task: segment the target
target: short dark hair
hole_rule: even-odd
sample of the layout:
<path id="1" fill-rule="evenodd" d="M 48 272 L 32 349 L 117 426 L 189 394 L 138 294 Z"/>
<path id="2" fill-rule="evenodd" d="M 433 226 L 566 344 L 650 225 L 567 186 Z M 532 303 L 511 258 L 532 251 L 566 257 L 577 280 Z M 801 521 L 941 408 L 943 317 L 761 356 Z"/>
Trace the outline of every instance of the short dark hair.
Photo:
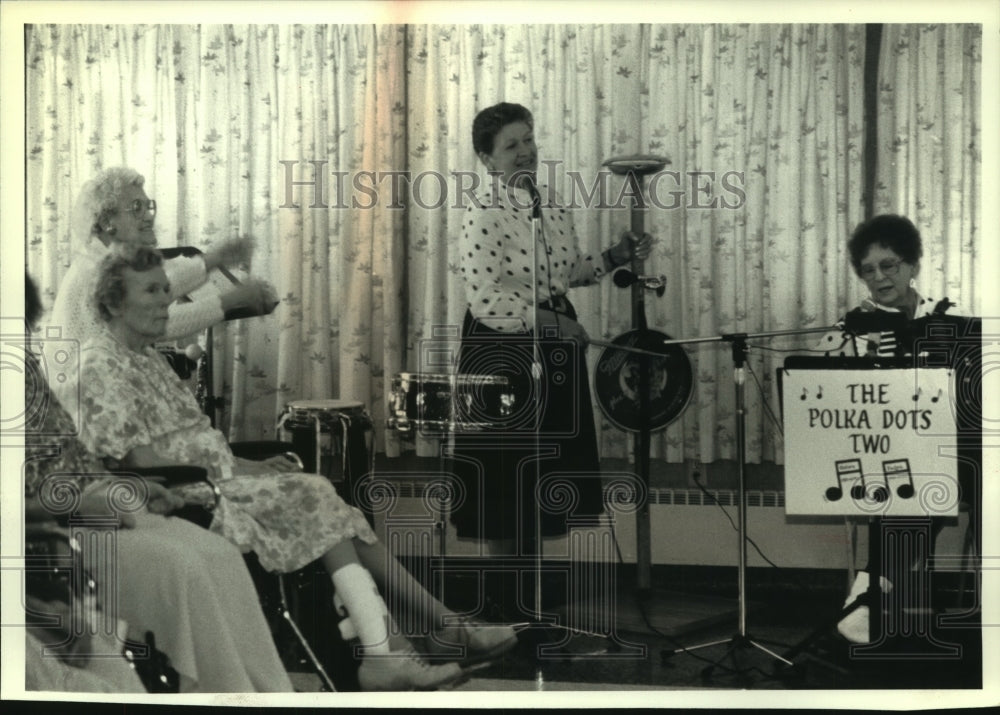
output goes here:
<path id="1" fill-rule="evenodd" d="M 105 257 L 99 269 L 98 279 L 94 297 L 100 316 L 107 322 L 113 317 L 109 309 L 118 309 L 125 301 L 125 286 L 123 273 L 126 268 L 139 272 L 150 270 L 163 264 L 162 254 L 156 249 L 146 246 L 124 247 L 119 251 L 115 251 Z"/>
<path id="2" fill-rule="evenodd" d="M 530 111 L 523 105 L 503 102 L 481 110 L 476 116 L 472 126 L 472 134 L 473 146 L 477 155 L 483 153 L 492 154 L 494 147 L 494 140 L 504 126 L 517 122 L 523 122 L 533 129 L 533 117 Z"/>
<path id="3" fill-rule="evenodd" d="M 905 217 L 893 214 L 882 214 L 874 217 L 858 225 L 848 243 L 848 247 L 851 263 L 856 273 L 860 273 L 861 263 L 873 244 L 878 244 L 894 252 L 907 264 L 916 264 L 922 256 L 922 243 L 920 233 L 913 223 Z"/>
<path id="4" fill-rule="evenodd" d="M 34 330 L 43 312 L 41 300 L 38 291 L 37 287 L 30 275 L 26 271 L 25 276 L 25 320 L 29 330 Z"/>

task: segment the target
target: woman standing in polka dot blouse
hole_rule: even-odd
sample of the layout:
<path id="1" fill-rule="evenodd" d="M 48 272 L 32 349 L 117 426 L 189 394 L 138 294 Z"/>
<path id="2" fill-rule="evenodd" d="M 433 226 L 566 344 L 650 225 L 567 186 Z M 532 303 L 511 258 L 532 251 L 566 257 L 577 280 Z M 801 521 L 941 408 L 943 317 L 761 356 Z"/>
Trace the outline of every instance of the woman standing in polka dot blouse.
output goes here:
<path id="1" fill-rule="evenodd" d="M 459 245 L 467 306 L 458 373 L 507 377 L 515 400 L 510 412 L 486 430 L 456 434 L 454 469 L 466 491 L 450 515 L 459 536 L 487 541 L 492 556 L 526 557 L 535 553 L 535 514 L 540 516 L 542 536 L 557 536 L 603 511 L 598 455 L 585 354 L 588 337 L 566 295 L 570 287 L 590 285 L 633 258 L 645 259 L 651 250 L 652 236 L 636 237 L 626 231 L 617 243 L 597 257 L 579 251 L 571 210 L 541 202 L 534 182 L 539 158 L 533 135 L 533 117 L 529 110 L 518 104 L 501 103 L 478 112 L 472 127 L 474 149 L 494 180 L 479 188 L 464 215 Z M 504 614 L 531 612 L 530 589 L 525 589 L 518 605 L 510 592 L 497 598 Z"/>

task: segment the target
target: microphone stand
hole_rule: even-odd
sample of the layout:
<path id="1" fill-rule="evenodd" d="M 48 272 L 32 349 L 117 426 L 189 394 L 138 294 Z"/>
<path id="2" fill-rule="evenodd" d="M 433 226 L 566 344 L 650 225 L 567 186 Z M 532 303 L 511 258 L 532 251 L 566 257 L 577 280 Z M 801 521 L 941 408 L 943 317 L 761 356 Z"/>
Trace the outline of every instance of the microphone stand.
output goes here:
<path id="1" fill-rule="evenodd" d="M 532 350 L 533 354 L 532 377 L 534 382 L 536 407 L 534 431 L 534 490 L 537 490 L 541 481 L 542 467 L 541 435 L 543 412 L 546 402 L 543 397 L 542 392 L 544 367 L 540 343 L 540 325 L 536 298 L 535 305 L 535 328 L 533 333 Z M 533 619 L 532 626 L 539 628 L 544 625 L 542 615 L 542 580 L 543 560 L 542 556 L 543 544 L 541 522 L 541 506 L 538 499 L 532 495 L 532 516 L 530 548 L 533 559 Z M 532 177 L 526 175 L 525 180 L 532 201 L 532 243 L 533 265 L 532 273 L 533 289 L 537 290 L 537 273 L 539 264 L 538 247 L 543 235 L 543 229 L 541 221 L 541 199 Z M 536 660 L 534 672 L 536 689 L 540 691 L 544 689 L 544 676 L 540 660 Z M 518 601 L 522 592 L 518 577 Z M 539 642 L 544 640 L 540 633 L 535 633 Z M 552 297 L 549 290 L 550 310 Z"/>
<path id="2" fill-rule="evenodd" d="M 535 384 L 536 406 L 536 418 L 534 434 L 535 458 L 535 476 L 534 487 L 536 491 L 541 481 L 541 444 L 542 408 L 545 403 L 541 394 L 544 365 L 542 360 L 538 321 L 536 313 L 533 352 L 533 376 Z M 535 622 L 540 624 L 542 620 L 542 548 L 541 507 L 537 499 L 532 499 L 534 506 L 532 527 L 533 533 L 532 553 L 534 557 L 533 609 Z M 534 256 L 533 271 L 537 271 L 538 261 L 538 245 L 542 235 L 540 196 L 532 178 L 525 177 L 532 202 L 532 243 Z M 541 671 L 536 666 L 536 682 L 541 682 Z M 551 307 L 551 290 L 549 299 Z"/>
<path id="3" fill-rule="evenodd" d="M 565 625 L 560 625 L 551 618 L 545 619 L 543 615 L 542 581 L 543 569 L 543 547 L 541 502 L 535 497 L 533 503 L 530 545 L 533 558 L 534 575 L 533 602 L 533 620 L 528 625 L 536 630 L 531 640 L 538 646 L 544 643 L 550 648 L 556 648 L 565 643 L 570 634 L 609 638 L 604 634 L 597 634 Z M 533 370 L 537 409 L 534 435 L 535 461 L 535 488 L 540 484 L 542 475 L 542 442 L 541 437 L 543 410 L 548 401 L 542 393 L 545 362 L 540 340 L 549 337 L 562 337 L 550 289 L 548 293 L 550 308 L 556 316 L 557 324 L 554 331 L 540 328 L 537 313 L 538 308 L 536 303 L 535 329 L 533 339 L 533 354 L 535 366 Z M 541 243 L 548 262 L 548 249 L 541 218 L 541 199 L 532 177 L 527 177 L 527 187 L 532 199 L 532 238 L 534 266 L 536 271 L 539 264 L 538 248 Z M 543 659 L 537 659 L 535 665 L 535 684 L 538 691 L 544 688 Z M 590 658 L 598 654 L 593 652 L 575 653 L 571 658 Z M 626 347 L 622 348 L 632 352 L 660 356 L 656 353 Z M 564 639 L 560 641 L 553 636 L 553 630 L 561 631 Z M 558 451 L 549 450 L 549 455 L 559 456 Z"/>
<path id="4" fill-rule="evenodd" d="M 751 637 L 747 625 L 746 581 L 747 551 L 747 527 L 746 452 L 745 367 L 748 350 L 747 340 L 751 338 L 798 335 L 829 332 L 832 327 L 752 333 L 734 333 L 705 338 L 667 340 L 663 343 L 676 345 L 715 342 L 728 342 L 731 347 L 734 370 L 737 446 L 738 484 L 738 633 L 731 637 L 691 646 L 662 651 L 662 656 L 668 657 L 679 652 L 687 652 L 722 644 L 730 644 L 726 654 L 735 658 L 735 653 L 740 649 L 755 648 L 788 666 L 794 665 L 791 661 L 769 649 Z M 706 667 L 704 674 L 709 676 L 715 665 Z"/>

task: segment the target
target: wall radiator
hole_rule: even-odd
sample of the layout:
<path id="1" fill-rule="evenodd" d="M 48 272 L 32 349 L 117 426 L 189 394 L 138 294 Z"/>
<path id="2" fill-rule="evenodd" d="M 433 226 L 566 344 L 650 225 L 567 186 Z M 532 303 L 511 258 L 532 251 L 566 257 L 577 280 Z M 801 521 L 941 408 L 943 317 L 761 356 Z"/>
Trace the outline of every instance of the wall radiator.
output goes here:
<path id="1" fill-rule="evenodd" d="M 696 489 L 657 488 L 650 490 L 652 564 L 674 565 L 736 566 L 738 557 L 737 514 L 738 493 L 734 490 L 710 490 L 706 493 Z M 785 516 L 783 491 L 749 491 L 748 495 L 747 533 L 767 557 L 780 567 L 799 568 L 846 569 L 850 552 L 856 552 L 863 561 L 867 547 L 867 528 L 848 529 L 843 519 Z M 435 556 L 482 557 L 476 540 L 458 539 L 446 516 L 449 502 L 448 493 L 429 485 L 429 480 L 381 475 L 387 488 L 375 502 L 376 531 L 400 555 L 430 554 Z M 576 537 L 546 540 L 545 558 L 567 559 L 571 548 L 577 549 L 577 557 L 600 561 L 617 558 L 616 541 L 623 563 L 636 563 L 636 547 L 634 502 L 616 505 L 600 525 L 574 531 Z M 748 563 L 750 567 L 767 565 L 752 546 L 748 546 Z M 593 548 L 578 549 L 585 543 L 591 543 Z"/>
<path id="2" fill-rule="evenodd" d="M 736 566 L 738 558 L 737 511 L 738 493 L 734 490 L 712 490 L 658 488 L 650 489 L 651 541 L 652 564 L 670 565 Z M 862 565 L 867 557 L 868 529 L 864 521 L 830 517 L 785 516 L 783 491 L 748 491 L 747 534 L 769 559 L 782 568 L 846 569 L 856 553 L 855 565 Z M 449 501 L 447 493 L 430 486 L 427 479 L 382 476 L 391 487 L 375 505 L 376 532 L 397 554 L 466 557 L 484 556 L 477 541 L 457 538 L 446 517 Z M 634 504 L 625 503 L 614 508 L 599 525 L 573 531 L 574 536 L 546 540 L 545 559 L 564 560 L 574 548 L 574 558 L 599 561 L 617 560 L 618 549 L 625 564 L 636 562 L 635 518 L 631 510 Z M 946 527 L 936 543 L 936 555 L 961 555 L 967 517 L 963 514 Z M 769 566 L 752 546 L 748 544 L 748 567 Z"/>

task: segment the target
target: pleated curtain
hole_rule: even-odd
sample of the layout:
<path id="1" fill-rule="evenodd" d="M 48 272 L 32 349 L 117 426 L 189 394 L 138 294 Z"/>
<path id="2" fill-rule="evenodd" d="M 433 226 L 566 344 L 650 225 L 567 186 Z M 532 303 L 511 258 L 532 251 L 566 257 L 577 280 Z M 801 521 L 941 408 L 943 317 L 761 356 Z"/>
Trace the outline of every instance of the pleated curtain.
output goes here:
<path id="1" fill-rule="evenodd" d="M 228 323 L 214 330 L 215 383 L 226 399 L 221 426 L 232 439 L 272 438 L 277 416 L 289 400 L 335 398 L 361 401 L 375 420 L 378 448 L 394 455 L 414 445 L 383 429 L 392 376 L 424 367 L 427 348 L 455 339 L 465 308 L 457 244 L 462 214 L 461 189 L 483 173 L 471 143 L 471 120 L 480 109 L 500 101 L 521 102 L 533 111 L 543 176 L 562 195 L 580 197 L 574 216 L 582 247 L 596 253 L 610 245 L 631 222 L 627 204 L 612 208 L 623 182 L 601 167 L 611 156 L 657 154 L 669 160 L 644 224 L 658 239 L 646 272 L 667 277 L 665 295 L 646 299 L 648 325 L 675 339 L 823 327 L 857 304 L 864 290 L 849 268 L 844 245 L 853 227 L 864 218 L 864 25 L 565 25 L 32 26 L 26 35 L 27 263 L 49 305 L 71 258 L 70 210 L 81 183 L 105 166 L 128 165 L 145 174 L 147 193 L 157 200 L 159 243 L 207 248 L 225 236 L 250 235 L 257 243 L 249 273 L 272 281 L 282 302 L 271 316 Z M 929 239 L 923 272 L 930 290 L 978 311 L 980 37 L 978 26 L 886 26 L 880 58 L 876 210 L 909 214 Z M 654 459 L 709 462 L 736 457 L 733 366 L 728 345 L 712 343 L 687 348 L 696 379 L 690 403 L 678 419 L 653 437 Z M 782 462 L 775 373 L 787 353 L 809 348 L 814 337 L 751 340 L 747 394 L 748 460 Z M 631 329 L 630 294 L 608 281 L 570 294 L 591 337 L 608 340 Z M 630 457 L 631 441 L 595 408 L 602 457 Z M 610 202 L 587 201 L 579 188 L 605 184 Z M 590 349 L 591 370 L 601 352 Z"/>

